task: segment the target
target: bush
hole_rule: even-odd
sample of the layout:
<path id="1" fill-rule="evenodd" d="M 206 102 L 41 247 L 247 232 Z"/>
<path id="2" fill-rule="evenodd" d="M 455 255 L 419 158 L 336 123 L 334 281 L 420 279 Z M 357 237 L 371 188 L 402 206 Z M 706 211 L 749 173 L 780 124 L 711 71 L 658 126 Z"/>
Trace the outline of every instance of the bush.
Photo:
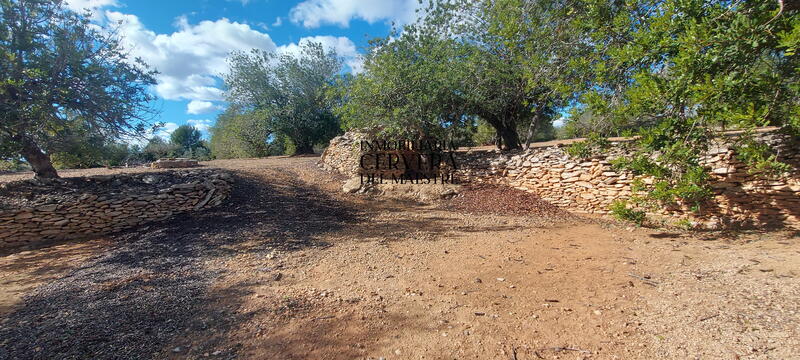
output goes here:
<path id="1" fill-rule="evenodd" d="M 615 201 L 610 207 L 610 211 L 614 217 L 620 220 L 633 222 L 640 226 L 642 225 L 646 218 L 646 213 L 641 210 L 636 210 L 628 207 L 627 203 L 624 201 Z"/>
<path id="2" fill-rule="evenodd" d="M 774 149 L 764 143 L 756 141 L 751 137 L 745 137 L 739 141 L 735 148 L 738 158 L 748 165 L 748 173 L 753 174 L 760 175 L 766 179 L 771 179 L 778 178 L 790 172 L 793 168 L 789 164 L 779 161 Z"/>
<path id="3" fill-rule="evenodd" d="M 13 171 L 19 171 L 30 170 L 30 167 L 25 163 L 21 161 L 16 159 L 10 160 L 0 160 L 0 172 Z"/>
<path id="4" fill-rule="evenodd" d="M 610 146 L 610 142 L 605 138 L 596 133 L 593 133 L 588 136 L 586 140 L 573 143 L 565 148 L 565 151 L 573 158 L 585 159 L 593 156 Z"/>
<path id="5" fill-rule="evenodd" d="M 475 128 L 475 132 L 472 136 L 472 142 L 478 146 L 490 145 L 494 145 L 496 141 L 496 137 L 497 131 L 490 125 L 485 121 L 479 119 Z"/>

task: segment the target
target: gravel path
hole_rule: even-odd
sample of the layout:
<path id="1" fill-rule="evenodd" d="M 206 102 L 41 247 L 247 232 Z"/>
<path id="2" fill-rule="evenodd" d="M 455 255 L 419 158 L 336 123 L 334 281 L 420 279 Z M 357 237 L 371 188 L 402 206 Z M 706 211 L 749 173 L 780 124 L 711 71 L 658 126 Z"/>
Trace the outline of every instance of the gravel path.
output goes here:
<path id="1" fill-rule="evenodd" d="M 169 222 L 154 225 L 115 236 L 116 246 L 93 258 L 64 277 L 36 289 L 25 298 L 24 303 L 0 323 L 0 359 L 148 359 L 182 354 L 190 349 L 172 346 L 188 333 L 205 338 L 204 349 L 192 349 L 192 353 L 208 352 L 220 357 L 235 357 L 236 345 L 225 344 L 215 337 L 232 325 L 245 320 L 248 315 L 235 313 L 236 303 L 220 308 L 220 298 L 237 298 L 236 288 L 220 292 L 210 291 L 210 285 L 226 275 L 224 270 L 211 270 L 205 263 L 235 255 L 228 246 L 259 236 L 282 239 L 282 242 L 269 242 L 249 250 L 257 255 L 265 256 L 275 248 L 289 250 L 323 245 L 312 240 L 316 235 L 356 221 L 356 211 L 295 179 L 293 173 L 285 170 L 258 174 L 239 172 L 229 204 L 200 214 L 181 216 Z M 297 219 L 311 220 L 316 226 L 307 226 Z"/>

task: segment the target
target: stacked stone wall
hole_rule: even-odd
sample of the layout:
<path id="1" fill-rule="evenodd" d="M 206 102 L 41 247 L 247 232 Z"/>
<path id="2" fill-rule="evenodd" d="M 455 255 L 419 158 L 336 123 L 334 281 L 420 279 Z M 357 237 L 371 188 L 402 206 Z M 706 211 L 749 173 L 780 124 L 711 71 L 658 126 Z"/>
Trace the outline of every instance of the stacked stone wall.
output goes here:
<path id="1" fill-rule="evenodd" d="M 0 248 L 11 248 L 58 240 L 80 239 L 117 232 L 150 222 L 164 220 L 178 214 L 206 209 L 219 205 L 229 196 L 233 179 L 228 173 L 216 170 L 198 170 L 135 174 L 129 174 L 46 180 L 38 179 L 19 181 L 0 185 Z"/>
<path id="2" fill-rule="evenodd" d="M 482 182 L 501 183 L 536 194 L 555 205 L 579 212 L 607 214 L 611 204 L 618 200 L 628 200 L 634 195 L 632 184 L 636 178 L 632 173 L 614 169 L 611 164 L 614 159 L 627 153 L 629 140 L 618 140 L 600 154 L 586 159 L 576 159 L 566 153 L 564 144 L 542 147 L 533 147 L 525 151 L 502 153 L 495 150 L 462 150 L 457 153 L 458 170 L 457 177 L 464 182 Z M 779 178 L 768 180 L 749 173 L 746 165 L 737 157 L 732 145 L 733 137 L 725 136 L 715 141 L 710 150 L 701 157 L 702 164 L 710 171 L 713 197 L 696 211 L 682 206 L 666 207 L 651 211 L 651 215 L 659 215 L 675 220 L 686 219 L 697 227 L 714 229 L 743 227 L 784 226 L 800 227 L 800 146 L 795 139 L 774 131 L 758 133 L 758 140 L 769 144 L 777 153 L 780 160 L 793 165 L 793 171 Z M 334 140 L 322 160 L 324 168 L 353 176 L 358 168 L 359 152 L 352 135 L 345 135 L 346 142 Z M 646 184 L 652 184 L 653 178 L 640 178 Z M 346 155 L 339 154 L 344 149 L 348 150 Z"/>

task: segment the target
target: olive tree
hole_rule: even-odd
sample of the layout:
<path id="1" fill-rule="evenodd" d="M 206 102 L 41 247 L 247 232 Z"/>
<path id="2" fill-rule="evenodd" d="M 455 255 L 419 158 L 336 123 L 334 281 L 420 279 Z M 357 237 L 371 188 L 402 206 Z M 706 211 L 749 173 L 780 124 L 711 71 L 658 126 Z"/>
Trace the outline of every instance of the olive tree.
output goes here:
<path id="1" fill-rule="evenodd" d="M 279 54 L 255 48 L 249 52 L 234 52 L 229 59 L 229 72 L 224 77 L 228 99 L 233 105 L 257 111 L 267 124 L 267 128 L 274 133 L 288 137 L 296 145 L 295 154 L 313 154 L 313 145 L 328 141 L 338 132 L 338 120 L 332 112 L 332 100 L 327 95 L 329 87 L 334 84 L 342 67 L 342 62 L 333 50 L 325 50 L 320 43 L 309 42 L 301 44 L 299 54 Z"/>
<path id="2" fill-rule="evenodd" d="M 58 150 L 61 140 L 60 134 L 71 128 L 75 121 L 85 121 L 90 132 L 109 139 L 144 133 L 152 112 L 148 105 L 153 98 L 147 88 L 155 83 L 154 74 L 141 60 L 128 58 L 113 31 L 100 29 L 89 22 L 87 14 L 79 14 L 66 9 L 61 0 L 0 0 L 0 157 L 9 158 L 21 156 L 29 163 L 38 177 L 59 177 L 52 164 L 49 154 Z"/>

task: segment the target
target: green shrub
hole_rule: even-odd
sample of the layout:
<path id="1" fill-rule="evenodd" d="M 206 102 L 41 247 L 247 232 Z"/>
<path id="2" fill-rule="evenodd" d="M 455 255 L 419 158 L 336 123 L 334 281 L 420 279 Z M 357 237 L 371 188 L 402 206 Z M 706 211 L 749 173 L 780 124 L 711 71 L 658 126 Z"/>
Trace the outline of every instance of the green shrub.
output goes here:
<path id="1" fill-rule="evenodd" d="M 13 159 L 11 160 L 0 160 L 0 172 L 9 171 L 17 171 L 30 170 L 30 167 L 25 163 L 19 160 Z"/>
<path id="2" fill-rule="evenodd" d="M 585 159 L 593 156 L 610 147 L 610 143 L 607 138 L 603 137 L 596 133 L 593 133 L 588 136 L 586 140 L 573 143 L 565 148 L 565 151 L 573 158 Z"/>
<path id="3" fill-rule="evenodd" d="M 687 219 L 680 219 L 674 223 L 674 226 L 685 230 L 692 230 L 693 226 L 691 221 Z"/>
<path id="4" fill-rule="evenodd" d="M 635 223 L 639 226 L 641 226 L 645 220 L 646 216 L 645 212 L 641 210 L 636 210 L 628 207 L 627 202 L 623 201 L 615 201 L 610 207 L 611 214 L 618 219 L 626 221 L 631 221 Z"/>
<path id="5" fill-rule="evenodd" d="M 495 142 L 497 133 L 495 129 L 485 121 L 479 119 L 475 128 L 475 132 L 472 136 L 472 142 L 478 146 L 489 145 L 493 145 Z"/>
<path id="6" fill-rule="evenodd" d="M 768 179 L 776 178 L 784 175 L 792 170 L 791 165 L 777 160 L 777 156 L 772 148 L 766 144 L 755 140 L 751 137 L 744 137 L 735 148 L 738 158 L 748 165 L 748 173 L 760 175 Z"/>

